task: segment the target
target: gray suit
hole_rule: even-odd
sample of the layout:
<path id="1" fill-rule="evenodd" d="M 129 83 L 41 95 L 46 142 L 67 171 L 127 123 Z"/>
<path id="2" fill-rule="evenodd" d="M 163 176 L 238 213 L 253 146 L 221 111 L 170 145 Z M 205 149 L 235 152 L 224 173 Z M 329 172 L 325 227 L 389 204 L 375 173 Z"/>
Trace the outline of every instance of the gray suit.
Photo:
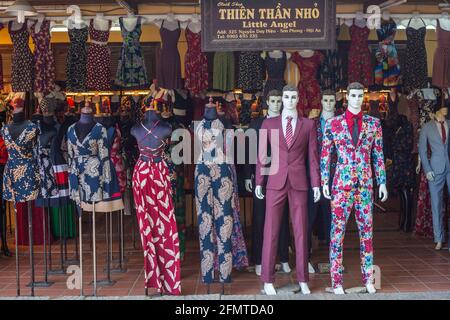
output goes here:
<path id="1" fill-rule="evenodd" d="M 435 177 L 434 181 L 428 181 L 431 199 L 433 222 L 434 238 L 435 242 L 443 242 L 444 238 L 444 224 L 443 220 L 444 216 L 442 208 L 443 208 L 443 190 L 446 181 L 449 194 L 450 194 L 450 166 L 448 145 L 450 126 L 450 121 L 446 120 L 448 128 L 446 134 L 447 134 L 446 143 L 444 144 L 439 130 L 435 121 L 431 121 L 425 124 L 421 130 L 419 142 L 419 154 L 425 174 L 434 171 Z M 427 150 L 427 146 L 430 146 L 431 150 L 431 159 L 428 158 Z"/>

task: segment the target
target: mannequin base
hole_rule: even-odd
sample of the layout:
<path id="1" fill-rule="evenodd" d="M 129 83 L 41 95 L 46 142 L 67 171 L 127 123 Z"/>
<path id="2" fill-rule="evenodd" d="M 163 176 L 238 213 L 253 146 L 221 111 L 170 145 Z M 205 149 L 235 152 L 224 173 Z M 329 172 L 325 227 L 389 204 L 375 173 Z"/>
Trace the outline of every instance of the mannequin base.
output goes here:
<path id="1" fill-rule="evenodd" d="M 257 276 L 261 276 L 261 270 L 262 266 L 260 265 L 255 265 L 255 272 Z"/>
<path id="2" fill-rule="evenodd" d="M 281 270 L 285 273 L 290 273 L 292 271 L 290 267 L 288 262 L 285 262 L 281 263 Z"/>
<path id="3" fill-rule="evenodd" d="M 98 287 L 99 286 L 111 286 L 115 284 L 116 282 L 117 281 L 110 280 L 104 279 L 106 280 L 97 280 L 96 282 Z M 92 286 L 94 283 L 94 281 L 92 281 L 91 284 Z"/>
<path id="4" fill-rule="evenodd" d="M 311 294 L 311 292 L 307 284 L 308 283 L 302 282 L 300 282 L 299 285 L 300 285 L 301 293 L 305 295 L 307 295 Z"/>
<path id="5" fill-rule="evenodd" d="M 437 242 L 435 249 L 436 250 L 441 250 L 442 248 L 442 242 Z"/>
<path id="6" fill-rule="evenodd" d="M 315 274 L 315 270 L 312 264 L 309 262 L 308 265 L 308 272 L 311 274 Z"/>
<path id="7" fill-rule="evenodd" d="M 264 291 L 266 295 L 275 295 L 277 294 L 275 289 L 272 283 L 264 283 Z"/>
<path id="8" fill-rule="evenodd" d="M 27 287 L 33 287 L 31 286 L 38 288 L 43 288 L 50 287 L 55 283 L 53 282 L 48 282 L 42 281 L 44 282 L 34 282 L 34 285 L 31 283 L 28 284 Z"/>
<path id="9" fill-rule="evenodd" d="M 372 283 L 368 283 L 367 285 L 366 283 L 366 288 L 368 293 L 371 294 L 375 294 L 376 292 L 376 290 L 373 284 Z"/>
<path id="10" fill-rule="evenodd" d="M 338 295 L 342 295 L 346 293 L 345 292 L 342 286 L 340 286 L 338 287 L 333 289 L 334 294 Z"/>

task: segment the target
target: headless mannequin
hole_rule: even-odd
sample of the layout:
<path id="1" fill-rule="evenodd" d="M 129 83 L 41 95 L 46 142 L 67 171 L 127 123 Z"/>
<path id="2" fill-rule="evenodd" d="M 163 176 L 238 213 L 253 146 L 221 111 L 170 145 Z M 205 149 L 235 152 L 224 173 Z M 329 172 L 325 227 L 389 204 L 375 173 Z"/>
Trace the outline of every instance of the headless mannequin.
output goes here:
<path id="1" fill-rule="evenodd" d="M 268 56 L 273 59 L 281 59 L 283 56 L 283 51 L 279 50 L 275 50 L 267 52 L 263 51 L 261 54 L 261 57 L 264 59 Z M 286 58 L 290 60 L 291 54 L 292 53 L 286 52 Z"/>
<path id="2" fill-rule="evenodd" d="M 201 24 L 199 18 L 200 17 L 196 14 L 195 13 L 192 17 L 192 18 L 187 27 L 191 32 L 195 33 L 199 33 L 201 30 Z"/>
<path id="3" fill-rule="evenodd" d="M 0 199 L 0 224 L 1 246 L 1 250 L 5 256 L 11 257 L 11 254 L 8 248 L 7 241 L 7 231 L 6 210 L 6 205 L 5 207 L 6 202 L 2 199 Z M 0 115 L 0 125 L 3 126 L 3 125 L 6 121 L 6 112 L 1 112 Z M 2 166 L 2 173 L 3 175 L 4 165 L 0 165 Z"/>
<path id="4" fill-rule="evenodd" d="M 9 131 L 13 140 L 16 140 L 21 134 L 25 129 L 27 125 L 27 121 L 25 118 L 25 114 L 22 108 L 20 112 L 18 109 L 18 112 L 13 114 L 13 120 L 12 124 L 8 127 L 8 131 Z"/>
<path id="5" fill-rule="evenodd" d="M 142 24 L 145 20 L 143 17 L 137 17 L 132 13 L 128 13 L 126 18 L 122 18 L 123 25 L 126 30 L 126 31 L 130 32 L 134 30 L 136 27 L 138 22 L 138 18 L 142 18 L 141 19 Z"/>
<path id="6" fill-rule="evenodd" d="M 155 23 L 159 28 L 163 28 L 162 27 L 170 31 L 173 31 L 179 28 L 180 24 L 181 23 L 177 20 L 176 19 L 174 14 L 172 13 L 168 13 L 166 19 L 164 20 L 155 21 Z"/>
<path id="7" fill-rule="evenodd" d="M 448 12 L 444 12 L 443 14 L 442 12 L 442 16 L 439 20 L 439 24 L 442 29 L 446 31 L 450 31 L 450 25 L 449 14 Z"/>
<path id="8" fill-rule="evenodd" d="M 75 127 L 75 131 L 77 135 L 79 141 L 83 141 L 87 135 L 91 132 L 96 123 L 95 124 L 94 118 L 92 114 L 92 108 L 88 106 L 86 106 L 81 110 L 82 112 L 79 120 L 76 124 Z"/>
<path id="9" fill-rule="evenodd" d="M 109 29 L 109 25 L 110 21 L 104 18 L 104 17 L 103 13 L 97 13 L 95 18 L 94 19 L 94 29 L 101 31 L 108 31 Z"/>
<path id="10" fill-rule="evenodd" d="M 302 50 L 298 51 L 299 55 L 303 58 L 309 58 L 314 57 L 312 56 L 316 53 L 315 52 L 314 50 Z"/>
<path id="11" fill-rule="evenodd" d="M 412 18 L 408 23 L 409 27 L 410 27 L 416 30 L 417 30 L 427 26 L 423 19 L 420 18 L 420 13 L 416 11 L 416 12 L 413 13 L 413 17 Z"/>
<path id="12" fill-rule="evenodd" d="M 298 92 L 294 91 L 283 91 L 283 99 L 282 97 L 283 105 L 283 110 L 281 115 L 283 119 L 284 118 L 289 116 L 293 118 L 298 118 L 298 113 L 296 107 L 299 99 Z M 274 287 L 273 283 L 264 283 L 264 290 L 267 295 L 276 295 L 276 291 Z M 263 186 L 257 185 L 255 189 L 255 193 L 256 197 L 260 199 L 264 199 Z M 301 282 L 299 283 L 302 294 L 310 294 L 311 292 L 306 282 Z M 317 203 L 320 199 L 320 188 L 314 186 L 313 190 L 314 194 L 314 202 Z"/>
<path id="13" fill-rule="evenodd" d="M 140 147 L 148 147 L 154 149 L 159 148 L 162 141 L 170 137 L 172 132 L 171 125 L 161 120 L 161 118 L 158 113 L 154 110 L 147 110 L 144 115 L 142 123 L 136 125 L 131 129 L 131 133 L 136 139 Z M 147 130 L 151 130 L 152 134 L 148 134 Z"/>
<path id="14" fill-rule="evenodd" d="M 43 117 L 41 128 L 40 140 L 40 144 L 44 146 L 49 144 L 51 139 L 53 139 L 57 132 L 56 126 L 57 124 L 53 115 L 51 114 L 45 114 Z"/>

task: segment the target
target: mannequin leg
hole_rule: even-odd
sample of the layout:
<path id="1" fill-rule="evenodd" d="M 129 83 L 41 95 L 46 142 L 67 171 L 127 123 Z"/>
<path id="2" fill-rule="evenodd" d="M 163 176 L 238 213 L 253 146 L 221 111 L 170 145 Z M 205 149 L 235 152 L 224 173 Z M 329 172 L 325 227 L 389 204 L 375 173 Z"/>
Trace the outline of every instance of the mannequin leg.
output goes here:
<path id="1" fill-rule="evenodd" d="M 444 239 L 443 216 L 442 205 L 443 207 L 443 190 L 446 178 L 446 174 L 435 175 L 435 180 L 428 182 L 430 192 L 432 211 L 433 224 L 434 238 L 435 243 L 442 243 Z"/>
<path id="2" fill-rule="evenodd" d="M 263 244 L 263 237 L 265 217 L 265 199 L 262 200 L 257 198 L 253 191 L 253 205 L 252 228 L 252 258 L 253 262 L 256 266 L 256 271 L 257 275 L 261 275 L 261 264 Z"/>
<path id="3" fill-rule="evenodd" d="M 406 201 L 405 199 L 406 209 L 406 214 L 404 226 L 403 230 L 408 233 L 411 232 L 412 225 L 413 223 L 412 218 L 413 220 L 413 212 L 412 207 L 413 209 L 412 202 L 412 190 L 410 189 L 405 189 Z"/>
<path id="4" fill-rule="evenodd" d="M 289 251 L 290 237 L 289 214 L 289 206 L 287 202 L 284 210 L 281 223 L 279 239 L 278 253 L 280 262 L 283 263 L 288 263 L 289 261 Z"/>
<path id="5" fill-rule="evenodd" d="M 32 298 L 34 296 L 35 278 L 34 254 L 33 241 L 33 223 L 32 212 L 31 201 L 27 202 L 28 217 L 28 221 L 29 241 L 29 251 L 30 259 L 31 279 L 31 284 L 30 282 L 31 290 L 31 294 Z"/>
<path id="6" fill-rule="evenodd" d="M 398 190 L 398 192 L 400 200 L 400 206 L 399 225 L 399 230 L 404 230 L 405 222 L 406 222 L 407 208 L 407 202 L 406 204 L 407 199 L 406 190 L 405 188 L 402 188 Z"/>
<path id="7" fill-rule="evenodd" d="M 20 296 L 20 273 L 19 254 L 18 236 L 17 217 L 17 203 L 14 203 L 14 223 L 15 243 L 15 250 L 16 270 L 16 284 L 17 296 Z"/>
<path id="8" fill-rule="evenodd" d="M 330 241 L 331 220 L 331 201 L 327 199 L 323 198 L 321 198 L 320 206 L 320 210 L 322 218 L 323 224 L 323 230 L 325 237 L 326 244 L 329 245 Z"/>
<path id="9" fill-rule="evenodd" d="M 313 229 L 317 215 L 316 213 L 318 208 L 316 203 L 314 203 L 314 196 L 312 190 L 308 190 L 308 206 L 307 210 L 308 216 L 308 222 L 307 220 L 308 226 L 307 230 L 308 252 L 308 261 L 310 261 L 312 250 L 312 239 Z"/>

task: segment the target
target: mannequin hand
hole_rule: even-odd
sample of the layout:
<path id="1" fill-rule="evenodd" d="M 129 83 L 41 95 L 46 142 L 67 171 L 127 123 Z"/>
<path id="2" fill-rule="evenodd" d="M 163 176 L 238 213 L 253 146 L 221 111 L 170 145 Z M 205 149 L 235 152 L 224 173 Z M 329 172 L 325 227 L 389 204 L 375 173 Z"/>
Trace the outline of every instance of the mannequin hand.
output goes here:
<path id="1" fill-rule="evenodd" d="M 263 193 L 262 186 L 257 185 L 255 189 L 255 194 L 257 198 L 261 200 L 264 199 L 264 195 Z"/>
<path id="2" fill-rule="evenodd" d="M 435 177 L 435 176 L 434 172 L 431 171 L 427 173 L 426 176 L 427 180 L 430 181 L 434 181 Z"/>
<path id="3" fill-rule="evenodd" d="M 252 180 L 250 179 L 245 179 L 245 187 L 247 191 L 251 193 L 253 188 L 252 184 Z"/>
<path id="4" fill-rule="evenodd" d="M 319 187 L 315 187 L 313 188 L 314 196 L 314 203 L 316 203 L 320 200 L 321 194 L 320 189 Z"/>
<path id="5" fill-rule="evenodd" d="M 330 194 L 329 187 L 327 186 L 323 186 L 323 194 L 326 199 L 331 200 L 331 196 Z"/>
<path id="6" fill-rule="evenodd" d="M 379 197 L 381 200 L 381 202 L 385 202 L 388 198 L 388 192 L 385 184 L 381 184 L 379 188 Z"/>
<path id="7" fill-rule="evenodd" d="M 421 160 L 419 156 L 418 158 L 418 163 L 416 169 L 416 174 L 419 174 L 421 169 Z"/>

